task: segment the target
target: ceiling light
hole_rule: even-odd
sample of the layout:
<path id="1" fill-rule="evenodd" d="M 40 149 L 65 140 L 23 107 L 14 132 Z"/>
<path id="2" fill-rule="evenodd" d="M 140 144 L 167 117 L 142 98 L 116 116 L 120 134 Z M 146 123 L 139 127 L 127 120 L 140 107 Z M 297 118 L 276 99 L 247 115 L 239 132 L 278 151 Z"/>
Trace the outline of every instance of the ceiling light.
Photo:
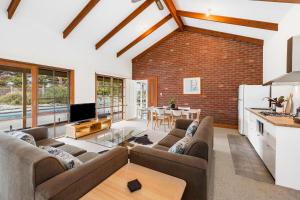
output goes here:
<path id="1" fill-rule="evenodd" d="M 156 3 L 158 8 L 160 9 L 158 10 L 163 10 L 164 8 L 162 2 L 159 0 L 155 0 Z"/>

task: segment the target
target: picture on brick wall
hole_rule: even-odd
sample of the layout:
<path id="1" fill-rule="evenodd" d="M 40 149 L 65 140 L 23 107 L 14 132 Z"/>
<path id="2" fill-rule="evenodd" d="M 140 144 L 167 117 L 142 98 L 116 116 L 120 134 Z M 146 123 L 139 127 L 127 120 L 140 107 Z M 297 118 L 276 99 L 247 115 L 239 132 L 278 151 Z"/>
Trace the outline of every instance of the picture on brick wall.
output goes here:
<path id="1" fill-rule="evenodd" d="M 192 78 L 184 78 L 183 81 L 183 94 L 201 94 L 201 78 L 199 77 L 194 77 Z"/>

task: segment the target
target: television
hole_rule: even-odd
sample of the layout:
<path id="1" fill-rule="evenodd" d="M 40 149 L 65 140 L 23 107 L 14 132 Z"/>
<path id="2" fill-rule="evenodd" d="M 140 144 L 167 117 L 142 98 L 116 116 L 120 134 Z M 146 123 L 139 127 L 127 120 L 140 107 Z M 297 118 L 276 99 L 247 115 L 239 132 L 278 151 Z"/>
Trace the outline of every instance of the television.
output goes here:
<path id="1" fill-rule="evenodd" d="M 96 104 L 94 103 L 86 103 L 84 104 L 74 104 L 70 105 L 70 122 L 78 122 L 91 120 L 96 118 Z"/>

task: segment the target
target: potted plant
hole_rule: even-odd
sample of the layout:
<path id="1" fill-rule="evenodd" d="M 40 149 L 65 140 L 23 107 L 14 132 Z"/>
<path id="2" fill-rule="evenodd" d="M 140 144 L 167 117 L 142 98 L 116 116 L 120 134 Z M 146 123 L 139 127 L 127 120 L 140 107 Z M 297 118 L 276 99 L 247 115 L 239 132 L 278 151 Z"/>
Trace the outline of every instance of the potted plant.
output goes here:
<path id="1" fill-rule="evenodd" d="M 170 98 L 169 100 L 169 104 L 171 109 L 175 109 L 176 107 L 176 102 L 175 98 Z"/>
<path id="2" fill-rule="evenodd" d="M 279 112 L 283 112 L 284 104 L 282 104 L 286 101 L 284 97 L 285 96 L 282 96 L 274 98 L 266 97 L 266 98 L 271 104 L 272 105 L 272 109 L 275 113 L 277 111 Z"/>

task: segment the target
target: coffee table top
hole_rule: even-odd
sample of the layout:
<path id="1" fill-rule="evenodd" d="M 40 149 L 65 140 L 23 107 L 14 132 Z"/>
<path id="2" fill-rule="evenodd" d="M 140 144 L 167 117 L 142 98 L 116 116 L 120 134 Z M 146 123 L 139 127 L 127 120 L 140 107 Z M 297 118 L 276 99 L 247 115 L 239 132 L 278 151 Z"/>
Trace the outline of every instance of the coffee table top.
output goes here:
<path id="1" fill-rule="evenodd" d="M 132 163 L 128 163 L 117 171 L 112 175 L 105 180 L 84 196 L 80 200 L 93 200 L 97 199 L 106 200 L 142 200 L 179 200 L 181 199 L 186 186 L 186 182 L 184 180 L 143 167 Z M 135 192 L 131 193 L 127 187 L 128 182 L 135 179 L 138 179 L 142 186 L 142 188 Z"/>
<path id="2" fill-rule="evenodd" d="M 141 134 L 147 130 L 138 129 L 133 127 L 123 127 L 125 128 L 115 129 L 115 128 L 108 130 L 107 131 L 88 138 L 87 141 L 91 142 L 110 148 L 114 147 L 133 137 L 137 136 Z"/>

